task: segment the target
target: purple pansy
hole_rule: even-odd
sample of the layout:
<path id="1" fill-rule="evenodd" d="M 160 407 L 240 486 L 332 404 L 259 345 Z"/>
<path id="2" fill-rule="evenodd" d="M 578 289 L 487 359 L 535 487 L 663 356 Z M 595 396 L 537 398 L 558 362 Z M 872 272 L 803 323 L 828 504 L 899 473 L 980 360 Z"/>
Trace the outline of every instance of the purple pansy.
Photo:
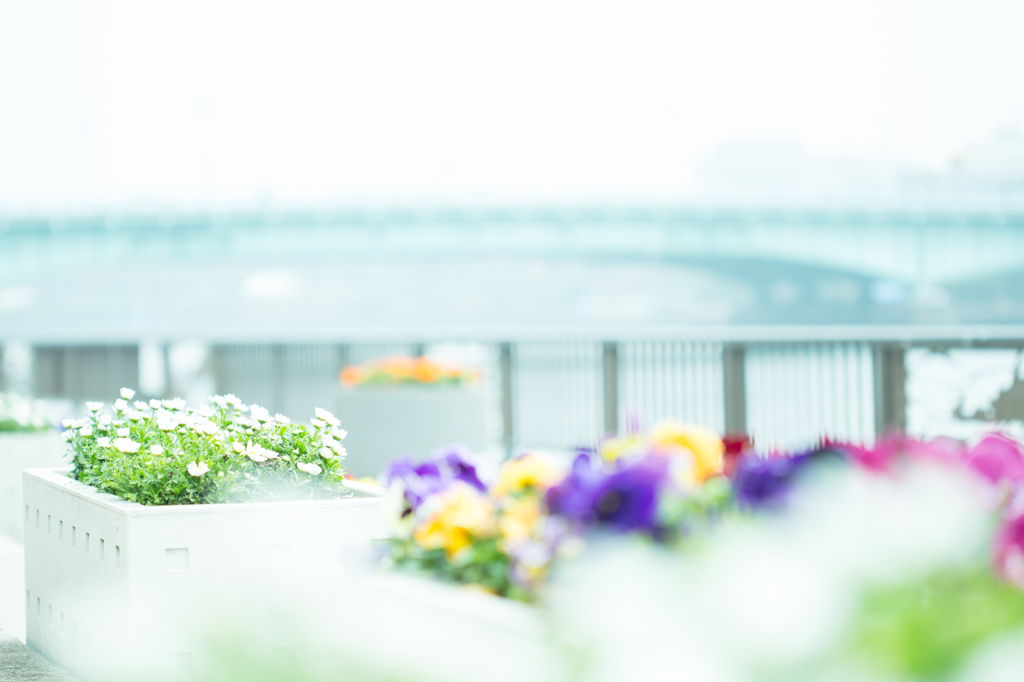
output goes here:
<path id="1" fill-rule="evenodd" d="M 733 481 L 734 494 L 740 506 L 746 508 L 759 508 L 776 506 L 781 503 L 792 486 L 795 479 L 811 464 L 830 459 L 845 459 L 847 454 L 836 448 L 828 447 L 790 456 L 780 455 L 764 458 L 751 453 L 743 456 L 738 461 Z"/>
<path id="2" fill-rule="evenodd" d="M 412 456 L 408 454 L 391 461 L 385 468 L 382 477 L 386 487 L 396 483 L 400 484 L 410 506 L 414 511 L 428 496 L 444 491 L 456 481 L 460 481 L 480 491 L 486 490 L 486 486 L 480 481 L 474 466 L 467 461 L 468 449 L 459 445 L 454 445 L 440 448 L 432 452 L 429 460 L 419 463 L 414 462 Z"/>
<path id="3" fill-rule="evenodd" d="M 576 459 L 568 476 L 547 492 L 547 507 L 554 513 L 574 522 L 586 525 L 603 525 L 621 532 L 635 530 L 655 532 L 659 521 L 657 517 L 659 491 L 670 484 L 668 472 L 669 461 L 665 458 L 650 456 L 629 464 L 611 473 L 605 473 L 589 454 L 581 453 Z"/>

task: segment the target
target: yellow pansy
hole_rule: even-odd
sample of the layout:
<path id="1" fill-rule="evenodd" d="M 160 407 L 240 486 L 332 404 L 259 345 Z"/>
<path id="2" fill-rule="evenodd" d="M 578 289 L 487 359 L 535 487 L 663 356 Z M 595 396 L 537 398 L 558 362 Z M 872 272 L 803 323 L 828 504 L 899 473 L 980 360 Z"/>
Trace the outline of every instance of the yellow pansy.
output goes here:
<path id="1" fill-rule="evenodd" d="M 542 512 L 539 498 L 535 496 L 528 496 L 508 500 L 499 521 L 499 528 L 506 543 L 514 543 L 531 537 L 534 527 Z"/>
<path id="2" fill-rule="evenodd" d="M 611 437 L 603 441 L 600 445 L 600 454 L 603 459 L 607 461 L 614 461 L 620 458 L 645 454 L 648 448 L 648 443 L 645 437 L 641 435 L 635 434 L 626 436 L 617 436 Z"/>
<path id="3" fill-rule="evenodd" d="M 432 549 L 443 548 L 449 556 L 472 543 L 474 537 L 480 538 L 492 536 L 495 531 L 495 521 L 493 507 L 490 502 L 474 489 L 464 485 L 456 485 L 442 496 L 439 510 L 414 529 L 413 538 L 424 549 Z"/>
<path id="4" fill-rule="evenodd" d="M 527 454 L 516 459 L 506 462 L 502 467 L 493 489 L 494 495 L 503 496 L 530 487 L 544 490 L 557 483 L 560 477 L 559 471 L 547 461 L 535 455 Z"/>
<path id="5" fill-rule="evenodd" d="M 655 452 L 670 455 L 680 447 L 693 455 L 696 479 L 702 481 L 722 472 L 724 464 L 724 444 L 718 436 L 704 427 L 685 425 L 673 420 L 666 420 L 654 426 L 650 435 L 651 445 Z"/>

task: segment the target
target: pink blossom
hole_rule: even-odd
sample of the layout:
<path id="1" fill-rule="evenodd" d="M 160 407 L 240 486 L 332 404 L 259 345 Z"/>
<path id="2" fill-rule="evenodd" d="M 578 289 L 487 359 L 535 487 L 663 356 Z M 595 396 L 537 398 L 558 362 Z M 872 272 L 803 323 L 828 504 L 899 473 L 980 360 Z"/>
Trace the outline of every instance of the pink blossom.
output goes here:
<path id="1" fill-rule="evenodd" d="M 968 465 L 978 473 L 993 483 L 999 483 L 1005 481 L 1015 485 L 1024 481 L 1024 452 L 1018 442 L 1004 435 L 996 433 L 991 433 L 984 438 L 967 453 Z"/>
<path id="2" fill-rule="evenodd" d="M 1005 579 L 1019 586 L 1024 589 L 1024 512 L 1006 522 L 997 533 L 995 541 L 995 569 Z"/>

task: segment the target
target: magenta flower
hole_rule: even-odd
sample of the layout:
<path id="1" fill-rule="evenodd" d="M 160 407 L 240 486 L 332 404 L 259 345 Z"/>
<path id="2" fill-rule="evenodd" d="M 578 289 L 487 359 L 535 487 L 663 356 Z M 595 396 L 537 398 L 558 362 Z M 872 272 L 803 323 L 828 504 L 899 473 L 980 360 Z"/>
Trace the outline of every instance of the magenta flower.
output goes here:
<path id="1" fill-rule="evenodd" d="M 967 454 L 967 463 L 971 468 L 994 484 L 1005 482 L 1015 486 L 1024 481 L 1024 453 L 1020 444 L 1005 435 L 994 433 L 985 437 L 973 448 Z"/>
<path id="2" fill-rule="evenodd" d="M 995 568 L 997 573 L 1005 579 L 1024 589 L 1024 513 L 1021 513 L 1004 524 L 997 533 L 995 541 Z"/>

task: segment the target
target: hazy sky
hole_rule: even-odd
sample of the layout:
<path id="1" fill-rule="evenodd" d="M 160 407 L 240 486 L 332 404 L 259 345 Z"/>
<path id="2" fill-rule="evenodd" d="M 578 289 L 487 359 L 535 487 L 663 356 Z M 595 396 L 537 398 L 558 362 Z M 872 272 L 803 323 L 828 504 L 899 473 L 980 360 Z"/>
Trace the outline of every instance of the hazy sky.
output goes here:
<path id="1" fill-rule="evenodd" d="M 647 3 L 625 2 L 375 2 L 342 4 L 120 4 L 0 3 L 0 212 L 174 209 L 379 203 L 609 201 L 670 200 L 690 193 L 698 162 L 723 143 L 787 141 L 815 156 L 844 156 L 942 171 L 959 151 L 1002 130 L 1024 129 L 1024 3 L 764 2 Z"/>

